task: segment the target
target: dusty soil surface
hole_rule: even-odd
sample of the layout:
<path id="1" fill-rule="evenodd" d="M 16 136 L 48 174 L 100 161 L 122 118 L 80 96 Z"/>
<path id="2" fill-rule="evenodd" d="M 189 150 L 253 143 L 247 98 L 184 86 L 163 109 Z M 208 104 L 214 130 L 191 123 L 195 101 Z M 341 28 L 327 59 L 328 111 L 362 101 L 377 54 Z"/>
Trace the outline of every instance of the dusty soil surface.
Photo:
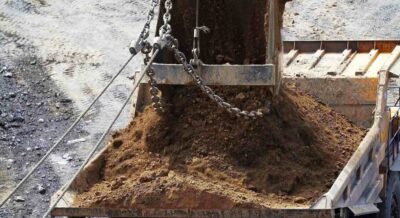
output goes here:
<path id="1" fill-rule="evenodd" d="M 44 0 L 0 0 L 0 146 L 0 200 L 4 197 L 45 153 L 50 146 L 61 136 L 75 118 L 94 98 L 129 55 L 127 46 L 139 33 L 144 24 L 149 2 L 125 0 L 118 1 L 98 0 L 79 1 L 61 0 L 50 1 Z M 50 196 L 75 173 L 78 166 L 98 139 L 125 99 L 132 83 L 127 77 L 140 67 L 141 59 L 137 58 L 111 87 L 68 138 L 58 151 L 51 155 L 40 170 L 4 207 L 0 208 L 0 217 L 41 217 L 49 204 Z M 121 128 L 129 123 L 130 112 L 127 110 L 115 128 Z M 45 189 L 45 194 L 39 193 L 39 187 Z M 8 77 L 9 72 L 12 76 Z"/>
<path id="2" fill-rule="evenodd" d="M 122 207 L 189 208 L 226 209 L 236 207 L 306 207 L 327 191 L 364 136 L 366 131 L 352 124 L 341 115 L 292 86 L 288 86 L 280 96 L 272 102 L 271 113 L 257 120 L 244 120 L 233 116 L 220 109 L 194 87 L 186 88 L 177 88 L 174 95 L 167 97 L 169 105 L 168 112 L 160 116 L 149 107 L 131 122 L 128 128 L 114 134 L 114 138 L 103 155 L 105 159 L 104 166 L 101 170 L 101 180 L 76 198 L 76 205 L 84 207 Z M 271 102 L 265 100 L 268 92 L 261 88 L 237 88 L 223 89 L 217 88 L 229 101 L 249 110 L 268 106 Z"/>
<path id="3" fill-rule="evenodd" d="M 400 39 L 400 32 L 398 30 L 400 26 L 400 17 L 398 13 L 400 10 L 400 4 L 398 0 L 326 0 L 322 1 L 318 0 L 293 0 L 287 3 L 284 20 L 284 28 L 283 32 L 284 40 L 318 40 L 375 39 Z"/>

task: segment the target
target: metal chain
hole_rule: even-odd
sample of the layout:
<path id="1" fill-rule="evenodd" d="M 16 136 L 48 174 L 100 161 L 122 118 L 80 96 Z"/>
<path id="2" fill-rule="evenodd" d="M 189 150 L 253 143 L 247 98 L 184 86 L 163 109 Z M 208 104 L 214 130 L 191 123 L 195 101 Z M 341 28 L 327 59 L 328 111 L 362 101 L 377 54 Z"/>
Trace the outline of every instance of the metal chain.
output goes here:
<path id="1" fill-rule="evenodd" d="M 225 101 L 218 95 L 208 86 L 204 84 L 204 82 L 196 72 L 192 64 L 188 63 L 187 59 L 183 52 L 179 51 L 178 40 L 171 35 L 172 28 L 169 23 L 171 19 L 171 15 L 170 11 L 173 5 L 171 0 L 166 0 L 164 5 L 166 11 L 163 17 L 164 23 L 160 29 L 160 33 L 159 44 L 165 46 L 170 49 L 174 52 L 175 57 L 179 63 L 183 65 L 184 70 L 189 74 L 195 82 L 198 87 L 211 99 L 216 102 L 219 106 L 223 108 L 230 113 L 235 115 L 238 117 L 251 118 L 255 119 L 264 115 L 260 110 L 254 111 L 256 110 L 250 111 L 242 110 L 236 107 Z M 158 90 L 156 86 L 157 85 L 154 79 L 154 71 L 148 70 L 153 72 L 148 73 L 148 74 L 153 91 L 152 95 L 158 97 L 153 99 L 159 104 L 154 105 L 162 107 L 159 103 L 159 97 L 155 94 L 158 94 Z"/>
<path id="2" fill-rule="evenodd" d="M 149 79 L 150 91 L 152 103 L 153 108 L 154 108 L 157 113 L 161 113 L 164 112 L 164 108 L 162 107 L 160 95 L 160 91 L 157 86 L 157 83 L 154 77 L 156 75 L 155 74 L 154 70 L 150 66 L 148 70 L 145 72 Z M 144 48 L 142 49 L 142 53 L 145 54 L 144 63 L 147 66 L 151 58 L 150 54 L 152 50 L 152 46 L 146 40 Z"/>
<path id="3" fill-rule="evenodd" d="M 204 84 L 204 82 L 201 78 L 195 71 L 193 65 L 189 64 L 186 57 L 183 52 L 179 51 L 178 44 L 178 40 L 171 35 L 165 35 L 164 39 L 167 41 L 166 46 L 173 51 L 176 59 L 180 64 L 182 64 L 184 69 L 188 74 L 194 80 L 196 85 L 211 99 L 216 102 L 219 106 L 223 108 L 230 113 L 235 115 L 238 117 L 251 118 L 255 119 L 255 118 L 263 116 L 261 110 L 254 111 L 256 110 L 250 111 L 242 110 L 225 101 L 218 95 L 208 86 Z"/>
<path id="4" fill-rule="evenodd" d="M 161 113 L 164 112 L 164 108 L 162 107 L 160 95 L 160 91 L 157 86 L 157 83 L 155 79 L 155 74 L 154 70 L 150 66 L 148 70 L 145 72 L 149 79 L 150 91 L 152 103 L 153 108 L 154 108 L 157 113 Z M 169 23 L 171 19 L 171 14 L 170 12 L 172 9 L 173 4 L 171 0 L 166 0 L 164 5 L 166 11 L 164 15 L 163 14 L 163 19 L 164 23 L 160 29 L 160 33 L 161 37 L 165 34 L 170 34 L 170 33 L 172 29 Z M 146 65 L 147 65 L 150 59 L 150 54 L 152 50 L 152 46 L 148 42 L 144 40 L 143 42 L 142 53 L 145 54 L 144 63 Z M 158 5 L 158 0 L 157 3 Z"/>
<path id="5" fill-rule="evenodd" d="M 170 11 L 172 10 L 173 5 L 172 0 L 166 0 L 164 5 L 165 7 L 166 12 L 165 13 L 163 16 L 163 19 L 164 23 L 160 29 L 159 32 L 161 37 L 165 34 L 170 34 L 172 30 L 171 25 L 169 23 L 171 19 L 171 15 Z"/>
<path id="6" fill-rule="evenodd" d="M 150 33 L 150 25 L 153 19 L 155 14 L 155 10 L 159 3 L 159 0 L 152 0 L 150 9 L 148 13 L 146 22 L 140 34 L 138 39 L 136 41 L 132 41 L 129 49 L 132 55 L 133 54 L 137 54 L 143 47 L 146 39 L 149 37 Z"/>
<path id="7" fill-rule="evenodd" d="M 152 20 L 153 20 L 155 13 L 155 9 L 159 3 L 159 0 L 152 0 L 151 4 L 151 8 L 148 13 L 147 20 L 142 31 L 140 35 L 140 38 L 144 40 L 148 38 L 150 33 L 150 25 Z"/>

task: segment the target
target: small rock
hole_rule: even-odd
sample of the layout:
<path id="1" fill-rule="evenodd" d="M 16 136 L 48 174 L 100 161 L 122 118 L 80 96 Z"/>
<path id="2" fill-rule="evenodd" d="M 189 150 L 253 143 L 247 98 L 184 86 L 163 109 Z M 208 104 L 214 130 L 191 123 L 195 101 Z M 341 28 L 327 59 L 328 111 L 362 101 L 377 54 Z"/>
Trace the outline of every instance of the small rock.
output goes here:
<path id="1" fill-rule="evenodd" d="M 307 200 L 303 197 L 296 197 L 294 200 L 295 203 L 301 204 L 306 202 Z"/>
<path id="2" fill-rule="evenodd" d="M 147 171 L 143 172 L 140 176 L 139 181 L 141 183 L 146 183 L 154 180 L 156 176 L 153 172 L 148 172 Z"/>
<path id="3" fill-rule="evenodd" d="M 12 92 L 11 92 L 8 94 L 10 98 L 15 98 L 16 97 L 16 93 Z"/>
<path id="4" fill-rule="evenodd" d="M 41 185 L 38 185 L 37 189 L 39 194 L 43 194 L 42 195 L 46 193 L 46 189 Z"/>
<path id="5" fill-rule="evenodd" d="M 16 196 L 14 199 L 15 202 L 25 202 L 25 199 L 24 198 L 20 196 Z"/>
<path id="6" fill-rule="evenodd" d="M 5 72 L 3 76 L 8 78 L 12 78 L 13 76 L 14 75 L 10 72 L 6 72 L 6 74 Z"/>
<path id="7" fill-rule="evenodd" d="M 25 120 L 25 119 L 22 115 L 18 114 L 14 116 L 13 117 L 11 121 L 12 122 L 24 122 Z"/>
<path id="8" fill-rule="evenodd" d="M 337 74 L 337 72 L 331 71 L 327 73 L 328 75 L 332 76 L 336 76 Z"/>
<path id="9" fill-rule="evenodd" d="M 31 147 L 27 147 L 27 149 L 26 149 L 28 152 L 33 150 L 32 149 Z"/>
<path id="10" fill-rule="evenodd" d="M 67 145 L 70 145 L 78 143 L 84 142 L 87 140 L 84 138 L 78 138 L 80 139 L 76 139 L 67 141 Z"/>
<path id="11" fill-rule="evenodd" d="M 36 63 L 36 60 L 33 60 L 29 63 L 32 65 L 36 65 L 37 61 Z"/>
<path id="12" fill-rule="evenodd" d="M 38 120 L 39 123 L 44 123 L 44 119 L 41 118 L 39 119 Z"/>
<path id="13" fill-rule="evenodd" d="M 16 161 L 12 159 L 8 159 L 8 162 L 12 164 L 16 163 L 14 162 Z"/>
<path id="14" fill-rule="evenodd" d="M 67 98 L 63 98 L 65 99 L 61 99 L 60 102 L 65 104 L 72 103 L 72 100 Z"/>
<path id="15" fill-rule="evenodd" d="M 239 93 L 238 96 L 237 94 L 235 98 L 241 100 L 243 100 L 245 97 L 244 93 Z"/>
<path id="16" fill-rule="evenodd" d="M 61 157 L 64 159 L 68 161 L 72 161 L 73 159 L 69 154 L 65 154 Z"/>

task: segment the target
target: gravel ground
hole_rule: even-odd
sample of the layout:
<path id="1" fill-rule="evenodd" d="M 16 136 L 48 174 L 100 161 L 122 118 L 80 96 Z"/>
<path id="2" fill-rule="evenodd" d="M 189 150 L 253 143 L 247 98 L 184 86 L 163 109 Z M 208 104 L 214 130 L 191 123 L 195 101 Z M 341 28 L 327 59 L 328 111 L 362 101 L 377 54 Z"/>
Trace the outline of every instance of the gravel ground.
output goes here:
<path id="1" fill-rule="evenodd" d="M 318 0 L 293 0 L 287 4 L 284 21 L 284 40 L 331 40 L 335 39 L 339 40 L 356 39 L 400 39 L 400 18 L 399 14 L 400 8 L 400 4 L 398 0 L 326 0 L 322 1 Z"/>
<path id="2" fill-rule="evenodd" d="M 71 122 L 74 117 L 73 104 L 72 100 L 66 97 L 54 83 L 44 68 L 44 62 L 36 56 L 33 48 L 11 40 L 14 36 L 0 32 L 0 46 L 4 48 L 14 47 L 9 55 L 13 57 L 12 62 L 0 58 L 0 167 L 0 188 L 7 191 L 0 192 L 0 198 L 3 198 L 6 193 L 20 181 L 27 172 L 28 168 L 35 164 L 46 152 L 49 147 Z M 0 210 L 0 217 L 29 217 L 39 215 L 45 211 L 51 195 L 60 185 L 60 179 L 58 175 L 58 170 L 75 169 L 81 160 L 72 153 L 68 153 L 70 149 L 73 153 L 73 146 L 59 148 L 49 159 L 53 159 L 60 156 L 58 169 L 48 164 L 40 168 L 28 184 L 12 198 L 6 210 Z M 70 137 L 85 137 L 87 133 L 78 128 Z"/>
<path id="3" fill-rule="evenodd" d="M 127 47 L 132 39 L 138 35 L 143 25 L 150 4 L 137 0 L 104 0 L 100 1 L 94 0 L 79 1 L 59 0 L 52 1 L 40 0 L 6 0 L 0 2 L 0 158 L 0 200 L 8 193 L 70 125 L 80 112 L 84 110 L 110 79 L 116 71 L 129 56 Z M 140 67 L 141 59 L 137 58 L 120 77 L 89 113 L 85 119 L 60 148 L 57 152 L 51 155 L 46 163 L 33 178 L 5 207 L 0 209 L 0 217 L 40 217 L 48 207 L 50 196 L 73 175 L 78 166 L 93 146 L 124 101 L 131 86 L 131 81 L 126 78 Z M 129 121 L 130 111 L 126 110 L 114 129 L 122 127 Z"/>
<path id="4" fill-rule="evenodd" d="M 0 166 L 0 199 L 4 196 L 27 172 L 46 150 L 63 132 L 78 114 L 88 105 L 128 56 L 127 47 L 132 39 L 138 35 L 144 23 L 150 1 L 130 0 L 1 0 L 0 4 Z M 333 39 L 400 38 L 399 27 L 400 16 L 396 15 L 400 6 L 397 0 L 357 0 L 294 0 L 286 6 L 284 39 Z M 60 147 L 59 151 L 52 155 L 40 171 L 17 195 L 24 199 L 12 199 L 5 208 L 0 208 L 0 217 L 39 217 L 49 204 L 49 196 L 72 176 L 76 167 L 92 147 L 97 138 L 121 105 L 132 84 L 125 78 L 141 65 L 138 57 L 111 88 L 74 132 L 68 140 L 75 140 Z M 130 111 L 125 112 L 115 128 L 123 127 L 129 120 Z M 39 194 L 39 185 L 45 189 L 45 194 Z"/>

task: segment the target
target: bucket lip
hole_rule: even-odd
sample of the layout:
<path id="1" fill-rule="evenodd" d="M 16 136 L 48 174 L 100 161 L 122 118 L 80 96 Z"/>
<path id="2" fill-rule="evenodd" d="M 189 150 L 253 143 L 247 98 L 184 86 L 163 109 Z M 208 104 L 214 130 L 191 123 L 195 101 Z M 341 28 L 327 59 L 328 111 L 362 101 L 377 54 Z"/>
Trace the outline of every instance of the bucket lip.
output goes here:
<path id="1" fill-rule="evenodd" d="M 285 217 L 308 217 L 312 218 L 323 217 L 330 217 L 332 210 L 330 209 L 321 209 L 299 208 L 276 208 L 254 209 L 243 209 L 239 208 L 231 209 L 166 209 L 148 208 L 144 209 L 134 208 L 129 209 L 117 208 L 85 208 L 63 207 L 55 207 L 52 212 L 52 216 L 108 216 L 112 215 L 114 217 L 172 217 L 170 218 L 179 217 L 216 217 L 217 214 L 220 218 L 229 217 L 239 217 L 243 218 L 264 217 L 274 215 L 285 215 Z"/>

